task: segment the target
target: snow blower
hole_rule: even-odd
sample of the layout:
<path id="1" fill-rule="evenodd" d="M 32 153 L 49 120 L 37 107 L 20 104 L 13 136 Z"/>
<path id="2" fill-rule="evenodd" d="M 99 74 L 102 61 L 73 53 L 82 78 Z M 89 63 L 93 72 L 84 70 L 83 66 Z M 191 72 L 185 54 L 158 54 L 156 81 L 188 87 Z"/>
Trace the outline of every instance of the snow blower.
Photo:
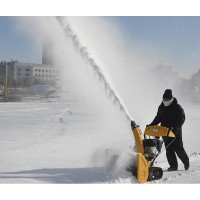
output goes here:
<path id="1" fill-rule="evenodd" d="M 154 163 L 157 157 L 160 155 L 164 141 L 165 140 L 169 137 L 173 137 L 174 138 L 173 142 L 175 140 L 175 136 L 173 132 L 168 128 L 161 126 L 153 125 L 155 126 L 146 126 L 146 128 L 144 134 L 144 139 L 142 138 L 142 134 L 140 129 L 138 125 L 133 121 L 131 121 L 131 126 L 135 140 L 135 144 L 137 156 L 137 163 L 130 163 L 128 164 L 126 169 L 131 172 L 134 176 L 136 176 L 138 182 L 140 183 L 144 183 L 148 181 L 158 180 L 158 179 L 162 178 L 163 172 L 162 168 L 154 166 Z"/>

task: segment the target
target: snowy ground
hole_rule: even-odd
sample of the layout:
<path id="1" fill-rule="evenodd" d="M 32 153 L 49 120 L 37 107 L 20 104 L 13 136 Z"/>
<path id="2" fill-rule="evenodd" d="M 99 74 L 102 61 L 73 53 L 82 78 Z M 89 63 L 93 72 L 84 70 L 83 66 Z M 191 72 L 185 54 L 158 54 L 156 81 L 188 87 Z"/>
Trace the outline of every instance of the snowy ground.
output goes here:
<path id="1" fill-rule="evenodd" d="M 0 125 L 1 129 L 0 134 L 0 183 L 96 183 L 137 183 L 136 179 L 127 172 L 125 172 L 123 163 L 117 170 L 109 170 L 105 168 L 106 158 L 105 153 L 107 148 L 117 147 L 119 143 L 129 145 L 127 141 L 132 137 L 130 127 L 126 127 L 126 123 L 117 123 L 125 130 L 123 134 L 128 136 L 123 138 L 115 137 L 113 133 L 116 128 L 116 121 L 91 111 L 83 102 L 77 102 L 71 99 L 65 101 L 52 103 L 33 102 L 21 103 L 0 103 Z M 189 171 L 184 171 L 181 163 L 177 172 L 165 172 L 168 167 L 164 153 L 158 161 L 157 165 L 163 168 L 164 174 L 162 179 L 147 184 L 156 183 L 160 184 L 165 183 L 200 183 L 200 153 L 199 143 L 200 141 L 198 133 L 199 111 L 199 106 L 188 106 L 186 109 L 189 116 L 186 124 L 184 128 L 184 141 L 186 150 L 190 156 L 191 166 Z"/>

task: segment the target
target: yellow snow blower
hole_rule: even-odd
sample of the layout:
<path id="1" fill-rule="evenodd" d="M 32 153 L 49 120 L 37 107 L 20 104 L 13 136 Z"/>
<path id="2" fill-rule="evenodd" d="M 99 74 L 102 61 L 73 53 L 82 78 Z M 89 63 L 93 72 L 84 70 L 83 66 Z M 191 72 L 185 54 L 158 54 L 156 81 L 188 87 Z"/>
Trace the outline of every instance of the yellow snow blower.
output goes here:
<path id="1" fill-rule="evenodd" d="M 173 137 L 174 138 L 173 142 L 175 140 L 175 136 L 173 132 L 168 128 L 161 126 L 146 126 L 146 128 L 144 134 L 144 138 L 138 125 L 133 121 L 131 121 L 131 126 L 135 140 L 135 144 L 137 156 L 137 163 L 135 167 L 135 163 L 129 164 L 129 166 L 127 166 L 127 171 L 130 171 L 137 179 L 139 183 L 144 183 L 147 181 L 157 180 L 161 178 L 162 178 L 163 172 L 162 168 L 154 166 L 154 162 L 155 160 L 161 152 L 164 141 L 166 139 L 169 137 Z"/>

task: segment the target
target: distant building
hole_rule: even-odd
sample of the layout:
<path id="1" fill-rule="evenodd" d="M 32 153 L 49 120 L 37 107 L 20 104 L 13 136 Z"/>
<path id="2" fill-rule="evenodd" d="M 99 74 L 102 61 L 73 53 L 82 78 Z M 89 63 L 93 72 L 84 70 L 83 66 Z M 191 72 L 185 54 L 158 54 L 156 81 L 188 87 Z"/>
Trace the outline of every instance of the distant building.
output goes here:
<path id="1" fill-rule="evenodd" d="M 14 87 L 15 86 L 29 86 L 39 84 L 43 85 L 46 84 L 52 85 L 56 85 L 60 79 L 60 75 L 59 71 L 55 69 L 52 65 L 39 64 L 29 63 L 25 63 L 17 61 L 6 62 L 4 61 L 0 63 L 0 81 L 1 81 L 5 80 L 6 76 L 6 69 L 7 67 L 7 72 L 8 86 Z"/>
<path id="2" fill-rule="evenodd" d="M 185 83 L 182 88 L 182 90 L 187 91 L 184 93 L 187 98 L 193 102 L 198 103 L 200 103 L 200 70 L 198 70 L 195 74 L 194 73 L 190 79 L 185 81 Z"/>
<path id="3" fill-rule="evenodd" d="M 173 70 L 172 66 L 166 65 L 158 65 L 152 70 L 153 74 L 153 78 L 156 80 L 158 80 L 156 87 L 157 90 L 159 87 L 164 88 L 168 87 L 169 88 L 173 88 L 173 92 L 174 91 L 181 97 L 186 101 L 192 102 L 195 103 L 200 103 L 200 70 L 199 70 L 194 74 L 192 75 L 190 79 L 181 78 L 177 72 Z"/>
<path id="4" fill-rule="evenodd" d="M 51 65 L 55 64 L 54 63 L 54 61 L 53 57 L 54 59 L 53 48 L 54 50 L 53 43 L 52 44 L 51 40 L 46 39 L 43 41 L 42 54 L 42 64 Z"/>

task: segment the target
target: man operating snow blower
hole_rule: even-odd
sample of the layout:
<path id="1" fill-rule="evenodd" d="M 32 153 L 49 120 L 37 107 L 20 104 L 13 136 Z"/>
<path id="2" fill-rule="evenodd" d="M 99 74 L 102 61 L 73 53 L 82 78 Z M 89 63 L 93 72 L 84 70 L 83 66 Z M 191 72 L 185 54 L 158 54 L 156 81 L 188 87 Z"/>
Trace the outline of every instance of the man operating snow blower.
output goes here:
<path id="1" fill-rule="evenodd" d="M 175 135 L 175 141 L 174 139 L 169 137 L 165 138 L 164 137 L 164 142 L 166 150 L 166 155 L 168 162 L 170 166 L 167 171 L 176 171 L 178 168 L 178 164 L 176 154 L 180 158 L 184 165 L 185 170 L 189 170 L 189 158 L 183 146 L 182 135 L 182 125 L 184 124 L 185 118 L 185 114 L 183 108 L 178 104 L 177 100 L 172 94 L 172 90 L 170 89 L 166 89 L 163 95 L 163 100 L 159 107 L 158 108 L 157 114 L 153 121 L 149 124 L 150 126 L 154 125 L 158 125 L 160 122 L 162 127 L 163 126 L 168 128 L 172 130 Z"/>

